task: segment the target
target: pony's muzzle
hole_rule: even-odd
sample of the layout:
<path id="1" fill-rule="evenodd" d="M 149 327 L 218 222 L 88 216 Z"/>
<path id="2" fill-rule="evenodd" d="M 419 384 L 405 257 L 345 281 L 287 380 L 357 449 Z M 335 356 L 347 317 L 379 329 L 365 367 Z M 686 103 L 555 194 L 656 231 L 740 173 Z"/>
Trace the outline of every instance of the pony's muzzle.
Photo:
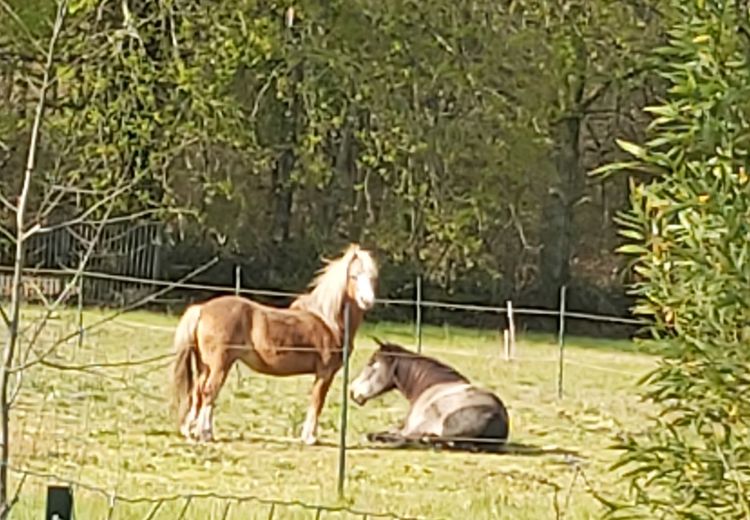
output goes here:
<path id="1" fill-rule="evenodd" d="M 366 311 L 371 309 L 375 303 L 375 295 L 371 278 L 365 274 L 361 274 L 356 277 L 356 303 L 359 308 Z"/>
<path id="2" fill-rule="evenodd" d="M 352 387 L 349 392 L 351 400 L 357 404 L 357 405 L 362 406 L 366 403 L 366 399 L 362 394 L 358 394 Z"/>

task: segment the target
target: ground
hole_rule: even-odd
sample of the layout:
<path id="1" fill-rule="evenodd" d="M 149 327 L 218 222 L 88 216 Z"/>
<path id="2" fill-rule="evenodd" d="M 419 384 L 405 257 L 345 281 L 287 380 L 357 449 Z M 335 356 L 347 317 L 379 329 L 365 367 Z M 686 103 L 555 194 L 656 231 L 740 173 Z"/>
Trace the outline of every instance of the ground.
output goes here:
<path id="1" fill-rule="evenodd" d="M 503 360 L 499 332 L 427 326 L 423 336 L 424 352 L 450 363 L 478 384 L 494 390 L 505 401 L 511 416 L 511 438 L 517 453 L 488 455 L 419 450 L 378 449 L 364 440 L 365 432 L 385 429 L 405 415 L 406 402 L 395 393 L 350 410 L 344 501 L 337 499 L 337 468 L 342 376 L 338 374 L 321 417 L 321 446 L 307 447 L 297 440 L 307 404 L 311 377 L 275 378 L 254 374 L 244 367 L 233 371 L 222 392 L 215 415 L 217 442 L 205 446 L 183 442 L 169 407 L 167 359 L 134 366 L 96 367 L 91 364 L 144 359 L 171 353 L 171 333 L 177 317 L 142 312 L 127 314 L 87 332 L 81 345 L 73 339 L 54 358 L 55 363 L 68 366 L 67 370 L 36 366 L 26 374 L 13 417 L 12 475 L 16 484 L 26 474 L 13 518 L 38 519 L 44 509 L 46 486 L 58 479 L 74 481 L 76 518 L 223 518 L 376 518 L 349 512 L 322 512 L 309 505 L 319 504 L 375 513 L 391 512 L 402 517 L 494 519 L 596 518 L 604 511 L 591 492 L 615 500 L 625 489 L 609 469 L 617 454 L 611 447 L 623 432 L 641 429 L 648 410 L 637 398 L 636 381 L 655 364 L 657 358 L 639 351 L 632 342 L 571 338 L 566 339 L 563 399 L 557 397 L 558 347 L 554 337 L 524 333 L 519 339 L 515 361 Z M 350 376 L 355 377 L 374 348 L 370 334 L 411 347 L 414 343 L 413 325 L 367 324 L 358 333 Z M 73 311 L 60 314 L 47 341 L 76 325 L 77 320 Z M 83 314 L 86 328 L 107 313 L 93 310 Z M 301 505 L 272 505 L 270 501 L 297 502 Z"/>

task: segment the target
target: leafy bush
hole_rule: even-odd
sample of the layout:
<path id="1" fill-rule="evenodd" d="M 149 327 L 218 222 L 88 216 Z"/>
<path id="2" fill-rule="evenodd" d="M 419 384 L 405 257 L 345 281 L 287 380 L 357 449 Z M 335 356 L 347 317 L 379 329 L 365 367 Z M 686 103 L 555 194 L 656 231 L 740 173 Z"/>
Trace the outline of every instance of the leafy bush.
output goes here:
<path id="1" fill-rule="evenodd" d="M 642 146 L 631 143 L 620 144 L 635 160 L 610 166 L 604 170 L 638 169 L 650 176 L 646 182 L 631 184 L 631 211 L 621 216 L 621 231 L 628 241 L 620 250 L 634 256 L 634 267 L 638 280 L 633 289 L 639 300 L 637 312 L 653 317 L 652 333 L 665 344 L 665 356 L 659 367 L 645 378 L 645 397 L 658 405 L 662 411 L 641 434 L 631 436 L 622 444 L 623 453 L 615 468 L 623 468 L 631 490 L 630 499 L 612 512 L 613 517 L 682 518 L 750 518 L 750 280 L 750 184 L 747 173 L 750 105 L 750 37 L 747 31 L 748 15 L 743 1 L 672 1 L 672 22 L 667 44 L 655 52 L 655 67 L 669 86 L 663 104 L 646 109 L 655 117 L 650 128 L 651 139 Z"/>

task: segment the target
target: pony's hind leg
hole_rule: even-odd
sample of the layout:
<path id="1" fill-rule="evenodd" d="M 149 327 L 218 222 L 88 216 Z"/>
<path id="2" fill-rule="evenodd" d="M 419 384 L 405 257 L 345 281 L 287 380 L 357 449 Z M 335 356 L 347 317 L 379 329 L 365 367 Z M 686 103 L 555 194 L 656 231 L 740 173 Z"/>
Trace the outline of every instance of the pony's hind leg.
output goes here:
<path id="1" fill-rule="evenodd" d="M 318 420 L 335 373 L 327 374 L 317 374 L 313 386 L 310 404 L 308 408 L 305 421 L 302 429 L 301 440 L 308 445 L 313 445 L 317 443 L 317 438 Z"/>
<path id="2" fill-rule="evenodd" d="M 202 405 L 198 416 L 197 425 L 197 436 L 200 441 L 212 441 L 214 437 L 213 432 L 213 407 L 231 366 L 225 366 L 224 359 L 219 357 L 215 361 L 211 360 L 208 364 L 208 374 L 206 380 L 201 386 L 201 391 Z"/>
<path id="3" fill-rule="evenodd" d="M 180 427 L 180 433 L 188 439 L 190 439 L 192 429 L 198 414 L 198 403 L 194 396 L 194 392 L 190 392 L 192 393 L 188 397 L 188 401 L 190 405 L 188 413 L 185 417 Z"/>
<path id="4" fill-rule="evenodd" d="M 181 431 L 188 440 L 198 439 L 199 421 L 203 402 L 201 389 L 207 376 L 207 368 L 201 365 L 198 376 L 190 393 L 190 400 L 191 406 L 187 415 L 181 427 Z"/>

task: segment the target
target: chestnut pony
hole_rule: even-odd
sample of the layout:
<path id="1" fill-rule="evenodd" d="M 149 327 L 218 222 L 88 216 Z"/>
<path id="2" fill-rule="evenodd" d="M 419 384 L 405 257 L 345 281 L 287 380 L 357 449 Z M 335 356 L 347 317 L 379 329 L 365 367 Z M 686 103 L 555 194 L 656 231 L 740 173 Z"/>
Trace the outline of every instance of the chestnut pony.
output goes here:
<path id="1" fill-rule="evenodd" d="M 349 307 L 349 353 L 353 347 L 353 341 L 364 314 L 374 306 L 378 269 L 371 253 L 352 243 L 340 257 L 327 263 L 311 284 L 309 292 L 301 295 L 287 308 L 270 307 L 239 296 L 220 296 L 203 303 L 189 306 L 182 315 L 174 334 L 174 345 L 176 352 L 172 384 L 178 411 L 181 432 L 186 438 L 207 441 L 213 440 L 213 406 L 233 364 L 239 360 L 256 372 L 274 376 L 314 374 L 311 400 L 301 434 L 302 442 L 311 445 L 317 442 L 318 419 L 333 379 L 343 363 L 344 310 Z"/>

